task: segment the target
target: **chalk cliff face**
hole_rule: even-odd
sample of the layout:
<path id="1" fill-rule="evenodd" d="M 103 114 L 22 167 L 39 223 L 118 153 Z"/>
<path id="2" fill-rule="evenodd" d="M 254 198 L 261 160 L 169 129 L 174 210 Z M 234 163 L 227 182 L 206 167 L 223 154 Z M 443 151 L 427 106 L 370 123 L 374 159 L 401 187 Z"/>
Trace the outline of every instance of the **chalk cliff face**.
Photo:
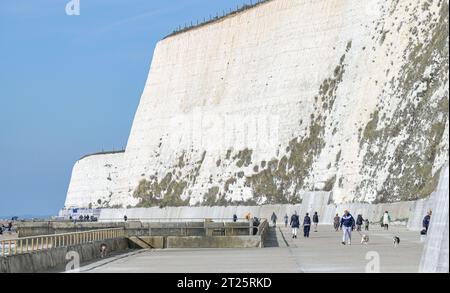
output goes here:
<path id="1" fill-rule="evenodd" d="M 125 153 L 92 155 L 77 162 L 74 168 L 65 207 L 111 206 L 156 206 L 248 204 L 299 203 L 306 191 L 332 191 L 332 202 L 393 202 L 428 197 L 436 188 L 442 167 L 448 159 L 448 46 L 448 0 L 412 0 L 271 0 L 244 11 L 166 38 L 157 44 L 147 82 L 139 105 Z"/>

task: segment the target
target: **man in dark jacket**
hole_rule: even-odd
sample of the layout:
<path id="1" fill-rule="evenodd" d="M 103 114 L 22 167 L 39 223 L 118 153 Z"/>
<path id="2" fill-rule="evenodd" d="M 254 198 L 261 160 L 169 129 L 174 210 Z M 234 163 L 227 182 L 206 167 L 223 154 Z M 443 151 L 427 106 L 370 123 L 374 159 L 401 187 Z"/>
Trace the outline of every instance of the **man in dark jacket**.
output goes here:
<path id="1" fill-rule="evenodd" d="M 300 224 L 299 217 L 296 211 L 294 214 L 295 215 L 292 215 L 290 223 L 292 230 L 292 234 L 293 234 L 292 238 L 297 238 L 297 235 Z"/>
<path id="2" fill-rule="evenodd" d="M 345 210 L 343 217 L 342 215 L 340 226 L 343 231 L 343 239 L 342 244 L 345 245 L 346 243 L 351 246 L 351 234 L 355 224 L 355 221 L 352 215 L 350 214 L 348 210 Z"/>
<path id="3" fill-rule="evenodd" d="M 309 213 L 307 213 L 304 219 L 303 224 L 304 232 L 304 236 L 305 238 L 309 238 L 310 229 L 311 225 L 311 218 L 309 217 Z"/>
<path id="4" fill-rule="evenodd" d="M 237 222 L 238 218 L 236 214 L 234 214 L 233 217 L 233 222 Z"/>
<path id="5" fill-rule="evenodd" d="M 313 215 L 314 231 L 314 232 L 318 232 L 317 230 L 319 221 L 319 217 L 317 212 L 316 211 L 314 215 Z"/>

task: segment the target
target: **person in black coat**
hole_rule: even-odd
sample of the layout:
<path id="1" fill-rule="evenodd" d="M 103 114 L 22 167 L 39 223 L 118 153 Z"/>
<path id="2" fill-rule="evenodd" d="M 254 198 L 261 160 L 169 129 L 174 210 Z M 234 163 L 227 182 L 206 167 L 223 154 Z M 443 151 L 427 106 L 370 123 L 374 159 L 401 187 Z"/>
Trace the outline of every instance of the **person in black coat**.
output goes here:
<path id="1" fill-rule="evenodd" d="M 314 232 L 318 232 L 317 228 L 318 230 L 319 217 L 317 212 L 316 211 L 314 215 L 313 215 L 314 231 Z"/>
<path id="2" fill-rule="evenodd" d="M 362 229 L 362 227 L 364 220 L 361 214 L 358 214 L 356 221 L 356 223 L 357 231 L 361 231 Z"/>
<path id="3" fill-rule="evenodd" d="M 255 217 L 253 219 L 253 235 L 257 235 L 258 231 L 258 228 L 260 224 L 260 222 L 259 218 Z"/>
<path id="4" fill-rule="evenodd" d="M 297 238 L 298 228 L 299 230 L 300 224 L 299 217 L 296 211 L 291 217 L 291 219 L 290 223 L 292 230 L 292 238 Z"/>
<path id="5" fill-rule="evenodd" d="M 311 225 L 311 218 L 309 217 L 309 213 L 307 213 L 304 219 L 303 224 L 304 232 L 304 236 L 305 238 L 309 238 L 309 236 Z"/>
<path id="6" fill-rule="evenodd" d="M 273 224 L 274 227 L 276 227 L 277 217 L 274 211 L 271 217 L 271 220 Z"/>

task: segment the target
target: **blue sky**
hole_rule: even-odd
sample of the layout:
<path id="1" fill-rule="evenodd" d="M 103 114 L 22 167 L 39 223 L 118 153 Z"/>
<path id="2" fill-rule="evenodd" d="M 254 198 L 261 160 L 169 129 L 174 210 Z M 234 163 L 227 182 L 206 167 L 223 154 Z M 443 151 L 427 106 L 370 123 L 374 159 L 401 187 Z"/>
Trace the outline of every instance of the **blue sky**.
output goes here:
<path id="1" fill-rule="evenodd" d="M 147 76 L 154 48 L 157 42 L 180 25 L 203 19 L 249 2 L 241 0 L 80 0 L 80 16 L 67 16 L 65 9 L 68 0 L 0 0 L 0 216 L 23 215 L 54 215 L 64 204 L 73 164 L 83 155 L 104 150 L 120 149 L 125 147 L 134 116 Z"/>

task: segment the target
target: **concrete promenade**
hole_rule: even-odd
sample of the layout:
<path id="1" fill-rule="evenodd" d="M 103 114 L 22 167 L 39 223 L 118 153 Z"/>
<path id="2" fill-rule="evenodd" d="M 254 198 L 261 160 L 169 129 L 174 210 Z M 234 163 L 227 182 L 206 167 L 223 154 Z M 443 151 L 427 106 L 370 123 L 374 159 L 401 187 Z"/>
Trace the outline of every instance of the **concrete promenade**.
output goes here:
<path id="1" fill-rule="evenodd" d="M 300 232 L 298 239 L 292 239 L 290 229 L 282 227 L 275 231 L 278 247 L 255 249 L 181 249 L 147 250 L 135 251 L 125 255 L 116 256 L 83 266 L 80 271 L 86 273 L 324 273 L 329 272 L 334 273 L 355 272 L 364 273 L 369 263 L 376 264 L 377 260 L 372 258 L 375 253 L 379 255 L 380 273 L 395 273 L 418 272 L 423 246 L 418 232 L 407 231 L 404 227 L 392 227 L 390 231 L 384 231 L 374 225 L 369 233 L 370 243 L 366 246 L 360 244 L 360 237 L 356 230 L 353 234 L 353 243 L 350 247 L 341 244 L 342 233 L 333 231 L 331 226 L 319 226 L 319 233 L 311 232 L 310 239 L 304 239 Z M 392 239 L 394 235 L 401 237 L 401 243 L 399 247 L 394 247 Z"/>

